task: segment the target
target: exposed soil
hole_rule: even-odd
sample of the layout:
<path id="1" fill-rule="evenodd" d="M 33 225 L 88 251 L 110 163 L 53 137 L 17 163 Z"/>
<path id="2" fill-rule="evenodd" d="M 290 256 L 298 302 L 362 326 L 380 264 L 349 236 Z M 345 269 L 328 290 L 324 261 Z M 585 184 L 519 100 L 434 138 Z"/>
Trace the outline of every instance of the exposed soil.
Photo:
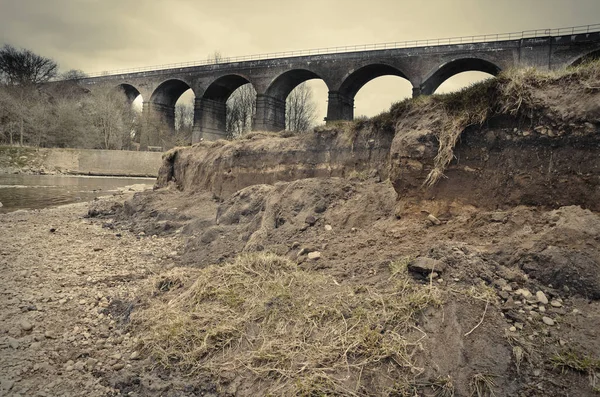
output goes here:
<path id="1" fill-rule="evenodd" d="M 480 126 L 468 127 L 452 152 L 454 159 L 445 170 L 447 178 L 427 190 L 423 184 L 435 166 L 441 132 L 433 110 L 400 119 L 387 115 L 366 123 L 322 129 L 307 138 L 254 137 L 233 143 L 208 143 L 173 151 L 167 156 L 155 190 L 47 210 L 0 215 L 0 267 L 2 271 L 0 345 L 3 395 L 172 396 L 336 395 L 373 396 L 597 396 L 600 389 L 600 193 L 598 150 L 598 102 L 561 105 L 555 88 L 542 87 L 527 115 L 495 115 Z M 585 98 L 597 98 L 593 89 Z"/>

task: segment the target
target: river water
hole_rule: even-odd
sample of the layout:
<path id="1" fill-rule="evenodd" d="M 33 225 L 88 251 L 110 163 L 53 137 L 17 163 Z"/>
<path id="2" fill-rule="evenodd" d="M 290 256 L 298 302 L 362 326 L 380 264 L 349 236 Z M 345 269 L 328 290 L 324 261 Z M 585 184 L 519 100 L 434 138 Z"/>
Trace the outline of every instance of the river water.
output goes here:
<path id="1" fill-rule="evenodd" d="M 0 174 L 0 213 L 4 213 L 22 209 L 35 209 L 91 200 L 98 196 L 109 195 L 124 187 L 136 184 L 154 185 L 155 178 L 94 177 L 84 176 L 43 175 Z"/>

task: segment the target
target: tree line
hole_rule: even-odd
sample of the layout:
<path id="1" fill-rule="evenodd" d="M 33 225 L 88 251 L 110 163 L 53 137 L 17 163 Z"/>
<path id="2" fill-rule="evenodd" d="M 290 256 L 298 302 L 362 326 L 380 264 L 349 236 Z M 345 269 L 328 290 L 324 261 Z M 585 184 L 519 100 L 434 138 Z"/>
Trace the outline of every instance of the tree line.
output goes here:
<path id="1" fill-rule="evenodd" d="M 40 147 L 63 147 L 109 149 L 131 149 L 145 147 L 151 144 L 167 148 L 177 145 L 190 145 L 194 118 L 193 103 L 177 103 L 175 110 L 175 131 L 171 131 L 159 117 L 142 117 L 141 111 L 131 106 L 124 93 L 112 86 L 100 85 L 80 85 L 79 81 L 87 76 L 79 70 L 70 70 L 60 74 L 57 62 L 26 49 L 19 49 L 6 44 L 0 50 L 0 144 L 21 145 Z M 234 92 L 227 101 L 226 131 L 229 138 L 236 138 L 251 130 L 256 108 L 256 92 L 249 83 Z M 286 104 L 286 129 L 298 133 L 309 130 L 315 122 L 316 108 L 310 88 L 305 84 L 301 84 L 288 96 Z M 215 57 L 215 62 L 220 62 L 222 57 Z"/>

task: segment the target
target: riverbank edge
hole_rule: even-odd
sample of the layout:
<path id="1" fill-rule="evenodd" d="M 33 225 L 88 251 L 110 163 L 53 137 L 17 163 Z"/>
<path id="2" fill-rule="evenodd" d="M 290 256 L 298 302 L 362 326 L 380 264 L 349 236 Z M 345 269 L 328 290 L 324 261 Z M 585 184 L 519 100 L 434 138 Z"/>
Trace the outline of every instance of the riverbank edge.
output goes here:
<path id="1" fill-rule="evenodd" d="M 90 149 L 50 148 L 42 148 L 11 146 L 0 146 L 0 174 L 26 174 L 49 175 L 98 176 L 133 177 L 157 177 L 159 169 L 162 163 L 162 152 L 146 152 Z"/>

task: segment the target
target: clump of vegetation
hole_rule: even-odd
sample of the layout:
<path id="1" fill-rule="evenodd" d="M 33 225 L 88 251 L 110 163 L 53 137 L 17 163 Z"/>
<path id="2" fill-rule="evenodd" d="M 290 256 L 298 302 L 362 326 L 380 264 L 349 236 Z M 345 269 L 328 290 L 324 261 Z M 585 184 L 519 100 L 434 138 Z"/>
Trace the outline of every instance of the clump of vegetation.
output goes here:
<path id="1" fill-rule="evenodd" d="M 600 371 L 600 359 L 595 359 L 587 355 L 581 354 L 571 350 L 570 350 L 555 354 L 552 358 L 551 361 L 555 368 L 559 368 L 562 370 L 571 370 L 583 373 L 588 373 L 591 371 Z"/>
<path id="2" fill-rule="evenodd" d="M 585 354 L 582 354 L 572 350 L 568 350 L 556 354 L 550 359 L 555 368 L 560 368 L 563 372 L 569 370 L 588 375 L 590 386 L 595 393 L 600 393 L 600 386 L 598 383 L 598 372 L 600 372 L 600 359 L 596 359 Z"/>
<path id="3" fill-rule="evenodd" d="M 596 60 L 575 67 L 549 72 L 543 72 L 533 68 L 509 70 L 502 73 L 495 78 L 486 80 L 453 93 L 419 97 L 402 101 L 391 106 L 389 114 L 397 123 L 397 128 L 404 119 L 415 116 L 435 113 L 441 117 L 435 130 L 439 143 L 438 152 L 434 162 L 434 167 L 428 176 L 425 183 L 429 186 L 433 185 L 443 177 L 446 168 L 454 158 L 454 148 L 462 132 L 471 125 L 481 125 L 494 116 L 504 114 L 515 116 L 531 117 L 533 113 L 539 106 L 534 95 L 536 91 L 550 84 L 570 83 L 579 85 L 582 90 L 600 90 L 600 61 Z"/>
<path id="4" fill-rule="evenodd" d="M 427 307 L 441 304 L 440 292 L 435 286 L 418 284 L 412 281 L 405 271 L 399 271 L 380 286 L 355 288 L 337 283 L 332 277 L 303 270 L 286 258 L 267 253 L 239 255 L 232 263 L 198 270 L 198 279 L 185 292 L 171 291 L 154 298 L 161 301 L 134 315 L 134 326 L 141 336 L 143 348 L 162 368 L 175 368 L 193 375 L 199 372 L 213 374 L 217 379 L 227 373 L 242 376 L 253 385 L 265 380 L 263 393 L 274 395 L 357 395 L 375 389 L 383 392 L 395 387 L 389 382 L 412 378 L 411 370 L 418 372 L 412 358 L 423 335 L 415 325 L 416 317 Z"/>
<path id="5" fill-rule="evenodd" d="M 487 374 L 477 373 L 472 378 L 470 384 L 472 397 L 491 397 L 495 396 L 494 390 L 495 386 L 496 386 L 492 375 Z"/>

